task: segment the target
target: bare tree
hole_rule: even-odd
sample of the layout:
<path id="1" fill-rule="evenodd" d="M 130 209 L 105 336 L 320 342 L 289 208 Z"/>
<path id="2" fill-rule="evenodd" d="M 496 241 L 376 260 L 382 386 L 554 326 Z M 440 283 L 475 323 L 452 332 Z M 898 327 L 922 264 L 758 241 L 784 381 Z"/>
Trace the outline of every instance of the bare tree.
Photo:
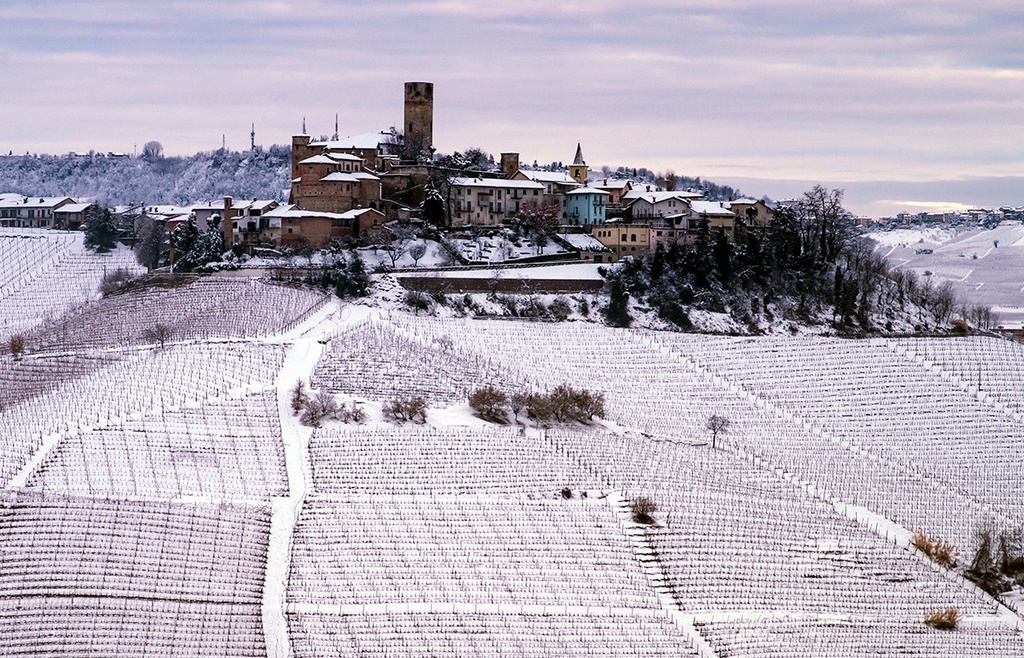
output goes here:
<path id="1" fill-rule="evenodd" d="M 144 144 L 142 153 L 142 157 L 148 159 L 154 159 L 162 157 L 163 153 L 163 146 L 159 141 L 151 140 Z"/>
<path id="2" fill-rule="evenodd" d="M 425 242 L 417 242 L 409 247 L 407 252 L 414 262 L 414 266 L 418 266 L 418 261 L 426 254 L 427 248 Z"/>
<path id="3" fill-rule="evenodd" d="M 525 203 L 517 213 L 512 217 L 513 224 L 518 230 L 532 239 L 537 248 L 538 253 L 542 252 L 543 248 L 547 243 L 548 235 L 558 229 L 560 216 L 560 209 L 557 203 L 553 202 L 542 203 L 531 199 Z"/>
<path id="4" fill-rule="evenodd" d="M 378 234 L 373 243 L 375 250 L 383 251 L 389 258 L 392 268 L 396 267 L 397 262 L 401 257 L 407 253 L 410 243 L 415 237 L 415 231 L 411 226 L 399 224 L 389 227 L 389 231 L 383 231 Z"/>
<path id="5" fill-rule="evenodd" d="M 713 414 L 706 419 L 705 426 L 712 434 L 712 447 L 717 449 L 717 439 L 719 434 L 727 432 L 730 423 L 729 419 L 725 416 L 717 414 Z"/>
<path id="6" fill-rule="evenodd" d="M 165 348 L 165 343 L 173 337 L 174 331 L 173 327 L 162 323 L 158 323 L 145 331 L 144 335 L 147 340 L 154 343 L 158 343 L 161 349 Z"/>

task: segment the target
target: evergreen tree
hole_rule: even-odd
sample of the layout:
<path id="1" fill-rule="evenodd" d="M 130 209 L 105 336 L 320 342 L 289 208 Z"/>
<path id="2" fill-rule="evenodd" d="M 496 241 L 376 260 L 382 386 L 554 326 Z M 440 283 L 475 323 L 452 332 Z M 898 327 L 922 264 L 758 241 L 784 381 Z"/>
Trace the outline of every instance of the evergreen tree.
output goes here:
<path id="1" fill-rule="evenodd" d="M 148 217 L 142 216 L 137 221 L 137 240 L 134 247 L 136 258 L 139 264 L 151 271 L 165 264 L 169 253 L 169 243 L 165 225 Z"/>
<path id="2" fill-rule="evenodd" d="M 220 229 L 219 222 L 210 225 L 209 229 L 203 233 L 199 231 L 194 215 L 190 215 L 189 220 L 175 228 L 172 234 L 175 250 L 176 260 L 172 267 L 177 271 L 189 272 L 208 264 L 222 259 L 224 250 L 223 243 L 223 236 Z"/>
<path id="3" fill-rule="evenodd" d="M 725 286 L 729 285 L 732 273 L 731 258 L 731 247 L 723 227 L 722 229 L 720 226 L 714 247 L 714 259 L 721 283 Z"/>
<path id="4" fill-rule="evenodd" d="M 94 204 L 86 208 L 86 217 L 84 227 L 85 237 L 84 241 L 86 248 L 101 253 L 106 253 L 116 248 L 118 229 L 109 210 Z"/>
<path id="5" fill-rule="evenodd" d="M 605 310 L 605 315 L 607 323 L 612 326 L 619 327 L 629 327 L 633 318 L 629 315 L 628 308 L 629 293 L 626 290 L 624 285 L 616 278 L 611 281 L 609 303 Z"/>
<path id="6" fill-rule="evenodd" d="M 664 272 L 666 255 L 663 243 L 659 242 L 656 247 L 650 270 L 650 276 L 652 283 L 660 279 Z"/>

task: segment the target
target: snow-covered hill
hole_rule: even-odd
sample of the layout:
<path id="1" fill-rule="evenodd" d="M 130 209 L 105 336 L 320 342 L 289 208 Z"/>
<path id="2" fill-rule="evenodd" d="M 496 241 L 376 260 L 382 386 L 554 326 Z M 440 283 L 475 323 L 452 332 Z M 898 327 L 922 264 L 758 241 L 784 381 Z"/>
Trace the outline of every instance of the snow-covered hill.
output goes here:
<path id="1" fill-rule="evenodd" d="M 990 306 L 1000 315 L 1002 325 L 1018 327 L 1024 325 L 1024 225 L 1018 222 L 1004 222 L 994 229 L 975 228 L 967 230 L 928 227 L 869 233 L 868 237 L 875 241 L 894 265 L 915 271 L 919 275 L 937 281 L 949 281 L 967 303 Z"/>
<path id="2" fill-rule="evenodd" d="M 187 285 L 123 301 L 129 310 L 78 314 L 67 332 L 97 337 L 2 360 L 0 388 L 34 387 L 0 410 L 0 636 L 17 655 L 78 655 L 101 647 L 112 656 L 799 656 L 871 655 L 1024 656 L 1024 617 L 910 546 L 916 531 L 956 544 L 964 565 L 973 557 L 978 528 L 1016 533 L 1024 523 L 1024 507 L 1013 493 L 1024 485 L 1024 402 L 1012 380 L 1024 367 L 1021 346 L 993 338 L 844 340 L 815 337 L 741 338 L 616 329 L 585 322 L 545 323 L 411 315 L 399 309 L 333 302 L 309 305 L 306 292 L 238 278 Z M 513 424 L 495 425 L 472 415 L 466 395 L 484 382 L 513 391 L 543 391 L 564 383 L 605 395 L 605 418 L 550 427 L 519 414 Z M 318 429 L 301 423 L 292 406 L 297 382 L 366 413 L 360 424 L 328 418 Z M 163 346 L 120 340 L 120 327 L 203 308 Z M 424 424 L 388 421 L 386 407 L 401 395 L 420 395 L 429 404 Z M 926 626 L 928 613 L 952 609 L 960 615 L 956 632 Z M 652 525 L 635 519 L 630 506 L 642 497 L 656 504 Z M 705 422 L 714 413 L 730 420 L 714 443 Z"/>

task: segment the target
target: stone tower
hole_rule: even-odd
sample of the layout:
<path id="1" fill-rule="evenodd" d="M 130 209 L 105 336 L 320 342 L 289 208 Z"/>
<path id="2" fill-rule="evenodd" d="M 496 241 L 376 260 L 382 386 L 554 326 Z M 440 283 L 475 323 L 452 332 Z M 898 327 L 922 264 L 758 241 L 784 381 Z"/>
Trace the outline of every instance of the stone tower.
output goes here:
<path id="1" fill-rule="evenodd" d="M 511 179 L 519 170 L 519 153 L 507 152 L 509 153 L 501 153 L 500 158 L 502 172 L 505 176 L 507 178 Z"/>
<path id="2" fill-rule="evenodd" d="M 432 135 L 433 121 L 433 83 L 427 82 L 405 82 L 404 127 L 405 145 L 403 159 L 410 162 L 416 161 L 419 154 L 424 151 L 429 151 L 433 145 Z"/>

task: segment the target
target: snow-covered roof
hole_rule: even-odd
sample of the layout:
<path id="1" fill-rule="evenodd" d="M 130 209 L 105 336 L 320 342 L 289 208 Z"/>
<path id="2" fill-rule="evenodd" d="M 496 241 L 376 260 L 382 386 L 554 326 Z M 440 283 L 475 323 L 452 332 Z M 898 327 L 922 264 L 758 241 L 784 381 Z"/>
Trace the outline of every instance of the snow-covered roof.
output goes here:
<path id="1" fill-rule="evenodd" d="M 358 183 L 364 180 L 372 180 L 377 181 L 380 179 L 370 174 L 363 172 L 334 172 L 320 179 L 323 182 L 347 182 Z"/>
<path id="2" fill-rule="evenodd" d="M 4 194 L 0 200 L 0 205 L 7 207 L 19 206 L 37 208 L 54 208 L 66 202 L 74 202 L 70 197 L 28 197 L 18 194 Z"/>
<path id="3" fill-rule="evenodd" d="M 573 233 L 568 234 L 558 234 L 558 237 L 568 243 L 577 250 L 590 252 L 597 251 L 609 251 L 608 247 L 589 234 Z"/>
<path id="4" fill-rule="evenodd" d="M 643 189 L 634 188 L 621 197 L 627 202 L 642 198 L 648 202 L 654 204 L 671 199 L 675 199 L 687 201 L 698 199 L 702 196 L 698 193 L 679 191 L 664 191 L 660 190 L 652 191 L 647 191 Z"/>
<path id="5" fill-rule="evenodd" d="M 77 212 L 83 212 L 92 204 L 86 203 L 70 203 L 64 205 L 57 209 L 57 212 L 66 212 L 70 213 Z"/>
<path id="6" fill-rule="evenodd" d="M 723 207 L 721 202 L 705 201 L 695 201 L 690 201 L 692 211 L 703 215 L 726 216 L 733 217 L 736 215 L 732 211 Z"/>
<path id="7" fill-rule="evenodd" d="M 155 204 L 153 205 L 145 205 L 142 209 L 144 213 L 152 215 L 154 214 L 159 215 L 169 216 L 189 213 L 194 207 L 183 207 L 166 204 Z M 223 209 L 223 205 L 221 205 L 221 209 Z"/>
<path id="8" fill-rule="evenodd" d="M 594 187 L 585 186 L 585 187 L 576 188 L 566 193 L 568 195 L 597 195 L 610 196 L 610 193 L 605 190 Z"/>
<path id="9" fill-rule="evenodd" d="M 608 178 L 606 179 L 601 179 L 588 183 L 589 186 L 607 190 L 612 189 L 620 190 L 624 188 L 628 185 L 634 185 L 634 181 L 627 179 Z"/>
<path id="10" fill-rule="evenodd" d="M 531 181 L 484 178 L 465 178 L 457 178 L 452 181 L 452 186 L 483 188 L 522 189 L 544 190 L 544 186 L 537 182 Z"/>
<path id="11" fill-rule="evenodd" d="M 336 161 L 346 161 L 363 162 L 364 159 L 357 156 L 349 153 L 339 152 L 331 152 L 323 154 Z"/>
<path id="12" fill-rule="evenodd" d="M 316 155 L 302 160 L 297 164 L 336 164 L 337 161 L 326 155 Z"/>
<path id="13" fill-rule="evenodd" d="M 574 179 L 565 172 L 532 170 L 519 170 L 528 178 L 534 181 L 546 183 L 555 183 L 578 186 L 579 182 Z"/>
<path id="14" fill-rule="evenodd" d="M 322 146 L 329 149 L 376 149 L 382 144 L 387 144 L 393 137 L 391 131 L 378 131 L 349 136 L 336 140 L 319 141 L 310 143 L 311 146 Z"/>

